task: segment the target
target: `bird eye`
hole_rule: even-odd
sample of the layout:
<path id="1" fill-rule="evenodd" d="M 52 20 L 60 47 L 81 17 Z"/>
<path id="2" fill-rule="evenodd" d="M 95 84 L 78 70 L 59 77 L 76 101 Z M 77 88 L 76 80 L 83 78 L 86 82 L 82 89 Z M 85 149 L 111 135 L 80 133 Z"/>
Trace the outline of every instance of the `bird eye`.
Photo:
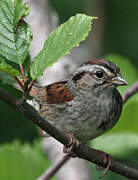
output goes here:
<path id="1" fill-rule="evenodd" d="M 102 78 L 104 74 L 103 73 L 102 71 L 98 71 L 94 74 L 97 76 L 95 77 Z"/>

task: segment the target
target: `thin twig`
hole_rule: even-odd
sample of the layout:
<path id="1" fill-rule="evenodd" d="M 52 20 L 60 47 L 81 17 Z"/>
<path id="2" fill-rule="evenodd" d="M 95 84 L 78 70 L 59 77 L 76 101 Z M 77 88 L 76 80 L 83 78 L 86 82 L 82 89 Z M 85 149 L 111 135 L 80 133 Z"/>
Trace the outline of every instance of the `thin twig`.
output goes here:
<path id="1" fill-rule="evenodd" d="M 133 85 L 124 92 L 122 96 L 123 100 L 123 104 L 133 95 L 137 92 L 138 92 L 138 81 L 136 81 Z"/>
<path id="2" fill-rule="evenodd" d="M 21 103 L 20 99 L 17 98 L 10 94 L 6 91 L 0 88 L 0 98 L 7 103 L 17 109 L 20 107 L 20 111 L 24 113 L 26 117 L 27 117 L 34 122 L 33 123 L 40 127 L 41 128 L 64 145 L 66 146 L 69 142 L 69 138 L 52 125 L 47 121 L 40 116 L 37 111 L 28 104 L 26 103 L 21 104 Z M 103 167 L 107 167 L 108 163 L 107 161 L 105 164 L 105 153 L 101 151 L 96 150 L 80 144 L 80 145 L 78 148 L 74 149 L 74 151 L 77 157 L 87 160 L 96 164 Z M 135 169 L 116 160 L 115 161 L 112 157 L 112 164 L 109 169 L 112 171 L 129 178 L 132 179 L 138 179 L 138 170 Z"/>
<path id="3" fill-rule="evenodd" d="M 49 180 L 62 166 L 71 158 L 70 155 L 66 154 L 68 155 L 63 156 L 63 158 L 56 163 L 51 167 L 49 169 L 45 169 L 47 170 L 36 180 Z"/>

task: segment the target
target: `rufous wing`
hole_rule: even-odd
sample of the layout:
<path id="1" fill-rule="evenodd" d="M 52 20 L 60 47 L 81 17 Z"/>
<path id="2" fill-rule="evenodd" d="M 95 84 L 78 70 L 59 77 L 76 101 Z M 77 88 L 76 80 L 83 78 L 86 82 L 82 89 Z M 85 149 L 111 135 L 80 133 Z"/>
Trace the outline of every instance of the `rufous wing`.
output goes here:
<path id="1" fill-rule="evenodd" d="M 35 99 L 42 103 L 61 103 L 71 101 L 73 98 L 73 96 L 66 85 L 66 81 L 62 81 L 60 82 L 54 83 L 44 87 L 40 88 L 36 90 L 36 88 L 32 88 L 30 95 L 33 96 L 34 96 Z"/>

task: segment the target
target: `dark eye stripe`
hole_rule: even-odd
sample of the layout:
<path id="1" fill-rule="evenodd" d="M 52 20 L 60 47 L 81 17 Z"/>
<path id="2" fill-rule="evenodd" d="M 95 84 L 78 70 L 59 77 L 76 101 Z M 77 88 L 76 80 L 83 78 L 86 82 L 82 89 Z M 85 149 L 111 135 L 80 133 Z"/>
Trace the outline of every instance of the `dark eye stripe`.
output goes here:
<path id="1" fill-rule="evenodd" d="M 81 72 L 83 73 L 79 73 L 74 76 L 72 80 L 75 82 L 81 79 L 86 73 L 87 72 Z"/>

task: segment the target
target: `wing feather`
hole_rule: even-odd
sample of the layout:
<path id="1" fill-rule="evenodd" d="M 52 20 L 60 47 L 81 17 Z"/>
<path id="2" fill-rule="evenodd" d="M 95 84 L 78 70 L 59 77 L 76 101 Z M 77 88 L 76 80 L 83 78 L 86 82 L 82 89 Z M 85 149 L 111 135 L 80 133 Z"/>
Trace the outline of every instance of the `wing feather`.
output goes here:
<path id="1" fill-rule="evenodd" d="M 61 103 L 71 101 L 73 98 L 73 96 L 69 90 L 66 84 L 67 82 L 67 80 L 62 81 L 58 82 L 48 85 L 49 86 L 39 87 L 39 88 L 34 86 L 31 91 L 30 94 L 32 96 L 38 101 L 42 103 Z"/>

